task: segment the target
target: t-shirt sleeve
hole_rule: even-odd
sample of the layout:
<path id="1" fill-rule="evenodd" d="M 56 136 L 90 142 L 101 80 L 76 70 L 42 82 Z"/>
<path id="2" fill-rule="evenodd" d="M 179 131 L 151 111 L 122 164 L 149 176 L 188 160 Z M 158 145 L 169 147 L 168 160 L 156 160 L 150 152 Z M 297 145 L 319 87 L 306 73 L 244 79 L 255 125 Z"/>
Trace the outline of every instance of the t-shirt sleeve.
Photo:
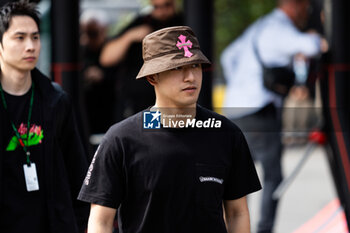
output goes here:
<path id="1" fill-rule="evenodd" d="M 122 146 L 119 139 L 112 134 L 110 130 L 103 139 L 94 156 L 89 168 L 81 189 L 78 198 L 80 200 L 116 209 L 118 208 L 124 195 L 125 189 L 125 182 L 123 170 L 123 157 Z"/>
<path id="2" fill-rule="evenodd" d="M 248 145 L 242 132 L 240 131 L 235 133 L 234 133 L 233 152 L 232 165 L 229 171 L 229 176 L 225 185 L 224 200 L 232 200 L 240 198 L 250 193 L 257 191 L 261 189 L 261 185 L 251 155 Z"/>

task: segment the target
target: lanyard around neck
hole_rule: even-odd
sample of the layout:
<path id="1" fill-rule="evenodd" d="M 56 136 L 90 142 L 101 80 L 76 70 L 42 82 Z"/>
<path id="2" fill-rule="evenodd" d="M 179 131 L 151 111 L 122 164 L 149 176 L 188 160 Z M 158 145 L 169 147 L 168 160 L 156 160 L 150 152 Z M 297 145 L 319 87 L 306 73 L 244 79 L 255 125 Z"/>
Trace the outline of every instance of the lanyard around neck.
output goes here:
<path id="1" fill-rule="evenodd" d="M 33 105 L 34 99 L 34 82 L 32 82 L 31 88 L 32 90 L 30 102 L 28 117 L 27 126 L 27 132 L 26 145 L 23 141 L 15 125 L 11 119 L 10 120 L 12 128 L 14 131 L 16 136 L 26 155 L 26 160 L 29 167 L 31 163 L 30 158 L 30 152 L 28 151 L 29 141 L 30 122 L 31 118 Z M 2 101 L 5 111 L 8 111 L 6 100 L 4 94 L 1 83 L 0 84 L 0 90 Z M 10 117 L 9 113 L 7 112 L 9 116 Z"/>

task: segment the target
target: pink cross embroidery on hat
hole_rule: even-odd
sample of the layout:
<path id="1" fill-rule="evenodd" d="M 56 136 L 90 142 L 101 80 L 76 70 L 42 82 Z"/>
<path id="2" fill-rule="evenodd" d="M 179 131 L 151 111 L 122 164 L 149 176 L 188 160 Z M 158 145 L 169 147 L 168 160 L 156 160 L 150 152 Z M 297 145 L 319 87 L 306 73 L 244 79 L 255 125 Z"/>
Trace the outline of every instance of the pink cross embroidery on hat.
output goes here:
<path id="1" fill-rule="evenodd" d="M 178 40 L 176 45 L 180 51 L 183 48 L 185 52 L 184 56 L 186 57 L 190 57 L 194 54 L 190 52 L 188 48 L 192 48 L 192 42 L 189 40 L 186 41 L 186 36 L 182 35 L 181 35 L 177 38 L 181 41 L 179 41 Z"/>

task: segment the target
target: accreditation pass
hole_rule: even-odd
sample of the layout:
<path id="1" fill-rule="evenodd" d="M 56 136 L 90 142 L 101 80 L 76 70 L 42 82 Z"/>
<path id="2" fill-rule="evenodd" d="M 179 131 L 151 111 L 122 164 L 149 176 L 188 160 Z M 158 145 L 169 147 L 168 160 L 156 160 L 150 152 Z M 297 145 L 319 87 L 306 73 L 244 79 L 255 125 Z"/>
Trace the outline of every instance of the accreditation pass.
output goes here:
<path id="1" fill-rule="evenodd" d="M 31 163 L 29 167 L 27 164 L 24 164 L 23 166 L 24 172 L 26 184 L 26 187 L 28 192 L 35 191 L 39 190 L 39 186 L 35 163 Z"/>

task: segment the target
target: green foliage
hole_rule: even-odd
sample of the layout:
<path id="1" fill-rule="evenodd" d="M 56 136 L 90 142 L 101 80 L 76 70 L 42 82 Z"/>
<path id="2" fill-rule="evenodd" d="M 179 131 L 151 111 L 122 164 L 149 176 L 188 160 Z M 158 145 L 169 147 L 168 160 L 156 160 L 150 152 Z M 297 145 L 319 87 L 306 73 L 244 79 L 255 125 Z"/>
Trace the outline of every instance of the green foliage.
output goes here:
<path id="1" fill-rule="evenodd" d="M 215 8 L 214 13 L 214 28 L 215 52 L 215 56 L 216 60 L 219 59 L 221 53 L 226 46 L 236 38 L 253 22 L 258 18 L 263 15 L 271 11 L 276 5 L 276 0 L 215 0 L 214 3 Z"/>

